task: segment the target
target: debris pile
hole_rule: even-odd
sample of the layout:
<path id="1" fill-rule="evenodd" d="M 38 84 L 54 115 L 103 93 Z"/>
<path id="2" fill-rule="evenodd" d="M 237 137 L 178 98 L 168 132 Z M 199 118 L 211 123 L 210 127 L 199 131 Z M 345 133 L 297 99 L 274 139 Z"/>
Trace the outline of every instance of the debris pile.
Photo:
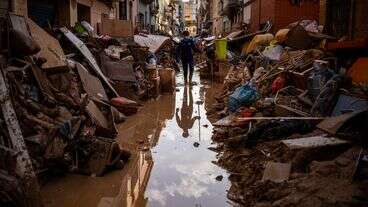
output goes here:
<path id="1" fill-rule="evenodd" d="M 101 176 L 109 170 L 123 167 L 130 155 L 116 142 L 117 130 L 116 125 L 124 121 L 126 117 L 136 113 L 141 105 L 140 100 L 157 96 L 162 92 L 172 92 L 175 85 L 175 72 L 172 63 L 166 63 L 167 50 L 172 49 L 172 42 L 170 38 L 152 35 L 166 40 L 152 45 L 141 45 L 147 43 L 136 37 L 126 38 L 114 38 L 107 35 L 97 36 L 86 21 L 78 25 L 72 30 L 62 27 L 48 31 L 44 30 L 31 20 L 21 16 L 9 14 L 8 19 L 1 22 L 1 40 L 5 40 L 9 45 L 6 49 L 7 53 L 0 54 L 0 65 L 2 81 L 1 87 L 2 107 L 0 144 L 1 166 L 0 183 L 7 183 L 7 187 L 0 197 L 0 202 L 6 203 L 18 200 L 17 197 L 21 187 L 14 177 L 27 176 L 18 174 L 19 163 L 15 160 L 19 154 L 29 154 L 32 165 L 28 170 L 42 180 L 69 172 L 95 176 Z M 160 60 L 154 62 L 149 58 L 155 53 L 159 53 Z M 13 134 L 10 130 L 17 130 L 21 134 Z M 14 110 L 16 114 L 6 113 L 7 110 Z M 4 195 L 12 194 L 16 197 Z M 19 144 L 13 141 L 20 140 Z M 157 64 L 162 63 L 164 67 Z M 26 146 L 21 145 L 25 142 Z"/>
<path id="2" fill-rule="evenodd" d="M 208 116 L 216 120 L 213 139 L 218 144 L 217 148 L 210 148 L 218 153 L 218 160 L 216 164 L 227 169 L 230 175 L 231 187 L 228 193 L 228 198 L 240 206 L 367 206 L 368 189 L 366 185 L 368 178 L 367 157 L 368 159 L 367 143 L 368 95 L 367 91 L 368 79 L 364 64 L 368 51 L 344 47 L 345 43 L 322 33 L 323 27 L 312 21 L 304 21 L 291 24 L 288 28 L 278 31 L 275 35 L 258 33 L 236 38 L 237 43 L 242 40 L 246 41 L 236 56 L 236 63 L 228 61 L 229 66 L 222 90 L 216 97 L 217 101 L 208 112 Z M 339 45 L 331 49 L 331 45 Z"/>

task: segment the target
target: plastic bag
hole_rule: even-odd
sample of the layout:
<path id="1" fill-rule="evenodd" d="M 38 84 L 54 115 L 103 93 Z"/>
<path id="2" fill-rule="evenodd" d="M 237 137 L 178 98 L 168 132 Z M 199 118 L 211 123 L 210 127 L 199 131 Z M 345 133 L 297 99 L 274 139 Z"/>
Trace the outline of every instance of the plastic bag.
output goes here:
<path id="1" fill-rule="evenodd" d="M 228 107 L 230 112 L 234 112 L 238 109 L 243 106 L 249 106 L 255 102 L 258 98 L 259 96 L 257 91 L 255 87 L 253 86 L 248 82 L 246 84 L 239 87 L 231 94 L 229 98 Z"/>

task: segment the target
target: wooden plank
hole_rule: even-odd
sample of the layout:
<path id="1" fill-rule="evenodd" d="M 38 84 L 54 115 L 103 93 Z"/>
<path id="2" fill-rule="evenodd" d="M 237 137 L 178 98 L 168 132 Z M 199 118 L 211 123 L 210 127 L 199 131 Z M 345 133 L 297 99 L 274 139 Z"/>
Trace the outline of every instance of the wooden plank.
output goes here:
<path id="1" fill-rule="evenodd" d="M 79 63 L 76 64 L 76 65 L 78 72 L 80 78 L 84 89 L 89 96 L 92 97 L 99 99 L 106 100 L 104 101 L 109 101 L 106 93 L 104 89 L 100 80 L 96 77 L 90 74 L 84 66 Z"/>
<path id="2" fill-rule="evenodd" d="M 325 119 L 317 125 L 317 129 L 318 128 L 327 132 L 331 134 L 336 134 L 341 127 L 348 121 L 354 117 L 366 111 L 367 110 L 359 110 L 361 111 L 357 111 L 340 115 L 339 116 L 329 117 Z"/>
<path id="3" fill-rule="evenodd" d="M 315 136 L 311 137 L 299 138 L 295 139 L 283 140 L 281 142 L 286 145 L 289 149 L 297 149 L 310 148 L 314 148 L 330 146 L 335 146 L 339 145 L 348 144 L 349 142 L 347 141 L 332 137 L 318 136 Z"/>
<path id="4" fill-rule="evenodd" d="M 10 13 L 9 16 L 11 25 L 14 30 L 17 30 L 22 32 L 23 34 L 28 35 L 29 35 L 29 31 L 27 27 L 27 24 L 24 17 L 22 16 Z"/>
<path id="5" fill-rule="evenodd" d="M 64 27 L 62 28 L 60 28 L 60 29 L 67 38 L 83 55 L 88 61 L 89 65 L 94 69 L 97 74 L 109 88 L 116 96 L 120 96 L 118 94 L 114 88 L 106 77 L 102 72 L 96 61 L 94 57 L 90 51 L 87 47 L 82 41 L 66 28 Z"/>
<path id="6" fill-rule="evenodd" d="M 67 69 L 66 58 L 66 57 L 59 43 L 59 41 L 50 35 L 44 30 L 41 28 L 34 22 L 31 19 L 27 18 L 27 23 L 29 27 L 32 38 L 38 43 L 41 48 L 41 50 L 36 56 L 42 57 L 46 59 L 48 61 L 42 65 L 43 70 L 44 69 L 60 69 L 65 70 Z"/>
<path id="7" fill-rule="evenodd" d="M 105 18 L 103 18 L 101 22 L 101 34 L 106 35 L 108 35 L 114 37 L 133 37 L 134 34 L 131 21 L 125 20 L 119 20 L 115 19 L 113 20 Z"/>
<path id="8" fill-rule="evenodd" d="M 235 119 L 238 121 L 248 121 L 265 120 L 321 120 L 326 119 L 323 117 L 239 117 Z"/>
<path id="9" fill-rule="evenodd" d="M 6 83 L 5 77 L 2 72 L 2 67 L 0 64 L 0 100 L 3 116 L 5 120 L 12 145 L 15 151 L 19 152 L 16 157 L 16 169 L 17 173 L 20 177 L 24 187 L 25 196 L 28 203 L 27 207 L 28 206 L 32 207 L 43 206 L 41 197 L 40 192 L 40 188 L 38 182 L 32 163 L 31 159 L 26 146 L 18 120 L 11 101 L 9 97 L 9 92 L 7 88 Z"/>

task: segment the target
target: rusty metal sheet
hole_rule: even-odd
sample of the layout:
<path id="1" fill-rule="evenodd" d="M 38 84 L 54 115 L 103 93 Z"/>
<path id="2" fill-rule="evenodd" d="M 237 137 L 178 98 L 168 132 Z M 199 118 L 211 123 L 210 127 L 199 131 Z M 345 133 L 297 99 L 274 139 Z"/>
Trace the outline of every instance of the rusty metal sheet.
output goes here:
<path id="1" fill-rule="evenodd" d="M 117 97 L 118 95 L 118 94 L 107 78 L 102 72 L 95 59 L 90 51 L 87 47 L 82 41 L 66 28 L 64 27 L 62 28 L 60 28 L 60 29 L 67 38 L 83 55 L 88 61 L 88 62 L 93 69 L 97 74 L 110 89 Z"/>
<path id="2" fill-rule="evenodd" d="M 77 70 L 82 83 L 84 89 L 87 93 L 89 96 L 94 97 L 98 99 L 102 99 L 103 100 L 108 101 L 108 98 L 106 93 L 104 89 L 100 80 L 96 77 L 90 74 L 84 66 L 79 63 L 76 63 Z"/>

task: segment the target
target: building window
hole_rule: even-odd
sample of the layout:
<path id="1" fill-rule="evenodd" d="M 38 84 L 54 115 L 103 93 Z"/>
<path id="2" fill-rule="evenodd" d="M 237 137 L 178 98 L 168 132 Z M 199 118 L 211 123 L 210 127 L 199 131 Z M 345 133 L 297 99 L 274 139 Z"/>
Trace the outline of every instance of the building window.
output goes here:
<path id="1" fill-rule="evenodd" d="M 120 2 L 119 3 L 119 18 L 122 20 L 127 20 L 127 1 L 125 0 Z"/>
<path id="2" fill-rule="evenodd" d="M 77 16 L 78 22 L 85 21 L 91 23 L 91 8 L 82 4 L 79 4 L 78 2 L 77 7 Z"/>

